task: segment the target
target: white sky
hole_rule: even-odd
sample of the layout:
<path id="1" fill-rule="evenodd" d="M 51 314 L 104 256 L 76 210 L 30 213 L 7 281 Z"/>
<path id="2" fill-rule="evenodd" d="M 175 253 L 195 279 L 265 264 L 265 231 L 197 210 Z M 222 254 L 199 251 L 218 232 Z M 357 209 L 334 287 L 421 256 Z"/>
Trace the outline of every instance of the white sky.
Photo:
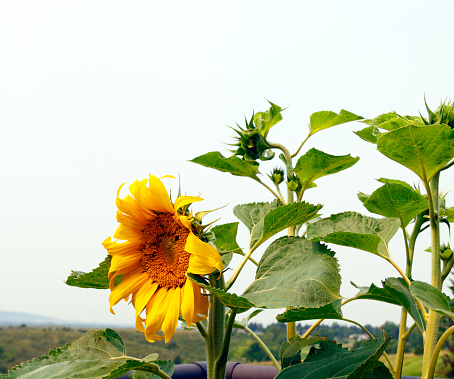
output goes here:
<path id="1" fill-rule="evenodd" d="M 201 193 L 206 200 L 193 209 L 212 209 L 229 202 L 230 206 L 216 213 L 223 223 L 235 221 L 231 209 L 235 204 L 273 199 L 252 181 L 198 166 L 187 161 L 208 151 L 220 150 L 224 153 L 233 133 L 226 125 L 242 124 L 244 115 L 268 109 L 265 98 L 285 108 L 284 120 L 270 132 L 270 139 L 284 144 L 294 151 L 307 133 L 308 117 L 315 111 L 345 109 L 368 118 L 393 110 L 401 114 L 424 113 L 423 94 L 434 109 L 446 96 L 453 96 L 454 73 L 453 69 L 454 5 L 453 1 L 384 1 L 166 1 L 4 1 L 0 3 L 0 139 L 1 143 L 0 200 L 1 310 L 28 312 L 84 322 L 133 324 L 132 306 L 118 305 L 114 317 L 108 311 L 108 291 L 73 288 L 62 283 L 71 270 L 89 271 L 107 256 L 101 242 L 115 231 L 115 193 L 120 184 L 153 175 L 181 174 L 183 190 L 188 194 Z M 367 214 L 356 197 L 357 190 L 370 193 L 379 186 L 374 178 L 389 177 L 417 183 L 417 177 L 376 152 L 373 147 L 350 132 L 364 127 L 357 122 L 318 133 L 306 144 L 332 154 L 361 156 L 359 163 L 347 171 L 318 181 L 319 188 L 308 191 L 306 201 L 324 204 L 324 215 L 352 209 Z M 343 281 L 342 296 L 349 297 L 355 293 L 349 282 L 366 285 L 397 274 L 393 268 L 370 253 L 333 246 L 339 259 Z M 399 308 L 363 300 L 349 305 L 344 309 L 345 317 L 378 325 L 388 320 L 399 321 Z M 421 252 L 430 244 L 427 240 L 419 245 L 414 279 L 429 280 L 429 254 Z M 252 267 L 234 288 L 239 294 L 249 284 L 254 274 Z M 392 245 L 394 259 L 403 265 L 403 252 L 397 236 Z M 454 189 L 454 174 L 450 172 L 441 179 L 442 190 Z M 271 323 L 277 312 L 269 311 L 257 321 Z M 248 238 L 243 230 L 238 242 L 244 247 Z M 261 170 L 264 175 L 277 161 Z M 452 207 L 454 195 L 448 194 Z"/>

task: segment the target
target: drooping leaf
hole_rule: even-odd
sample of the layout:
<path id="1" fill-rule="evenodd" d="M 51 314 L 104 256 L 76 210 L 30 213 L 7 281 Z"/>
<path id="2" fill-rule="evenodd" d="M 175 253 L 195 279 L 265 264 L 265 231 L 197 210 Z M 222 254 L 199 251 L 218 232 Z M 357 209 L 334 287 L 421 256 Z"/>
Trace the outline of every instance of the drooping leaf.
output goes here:
<path id="1" fill-rule="evenodd" d="M 270 203 L 255 203 L 239 205 L 234 208 L 233 213 L 237 217 L 247 226 L 251 233 L 250 248 L 259 241 L 262 243 L 272 236 L 289 227 L 303 224 L 313 218 L 321 208 L 321 205 L 312 205 L 305 202 L 301 202 L 284 205 L 277 201 Z"/>
<path id="2" fill-rule="evenodd" d="M 245 328 L 251 319 L 259 314 L 264 310 L 262 309 L 257 309 L 254 311 L 246 317 L 241 320 L 235 320 L 234 325 L 235 328 L 245 329 Z"/>
<path id="3" fill-rule="evenodd" d="M 328 154 L 314 148 L 312 148 L 299 158 L 295 167 L 293 170 L 300 180 L 304 188 L 305 188 L 312 182 L 321 177 L 339 172 L 352 166 L 359 160 L 359 156 L 354 158 L 350 155 L 336 156 Z"/>
<path id="4" fill-rule="evenodd" d="M 262 137 L 266 137 L 270 129 L 276 124 L 282 120 L 282 116 L 281 114 L 282 108 L 275 104 L 269 102 L 271 106 L 269 110 L 264 112 L 260 112 L 256 113 L 253 118 L 254 123 L 259 129 L 260 133 Z"/>
<path id="5" fill-rule="evenodd" d="M 443 315 L 454 317 L 454 312 L 451 311 L 450 306 L 450 300 L 448 297 L 435 287 L 427 283 L 419 281 L 413 281 L 410 286 L 410 291 L 412 295 L 423 303 L 427 307 Z"/>
<path id="6" fill-rule="evenodd" d="M 380 136 L 377 142 L 377 149 L 384 155 L 408 168 L 418 175 L 422 181 L 428 183 L 432 177 L 454 157 L 454 131 L 448 125 L 431 125 L 422 127 L 413 125 L 409 125 L 384 134 Z"/>
<path id="7" fill-rule="evenodd" d="M 215 288 L 209 285 L 201 276 L 189 273 L 186 274 L 188 278 L 199 286 L 208 290 L 212 294 L 219 298 L 220 301 L 225 305 L 232 308 L 238 308 L 242 311 L 245 311 L 255 306 L 255 305 L 245 298 L 232 293 L 228 293 L 223 290 Z"/>
<path id="8" fill-rule="evenodd" d="M 422 331 L 426 330 L 426 323 L 423 315 L 421 310 L 418 305 L 414 296 L 412 295 L 408 286 L 404 280 L 400 278 L 387 278 L 383 283 L 383 287 L 390 295 L 394 297 L 399 304 L 404 307 Z"/>
<path id="9" fill-rule="evenodd" d="M 138 370 L 153 373 L 160 371 L 159 361 L 156 361 L 158 354 L 150 355 L 143 359 L 138 359 L 126 356 L 124 345 L 119 335 L 111 329 L 104 330 L 91 330 L 75 341 L 55 350 L 50 350 L 48 356 L 44 356 L 40 359 L 34 359 L 12 369 L 3 377 L 8 379 L 17 378 L 50 379 L 73 378 L 110 379 L 116 378 L 127 373 L 132 370 Z M 173 371 L 173 365 L 171 369 L 166 363 L 165 368 L 168 372 Z"/>
<path id="10" fill-rule="evenodd" d="M 356 294 L 355 299 L 366 299 L 380 301 L 396 305 L 402 305 L 399 301 L 384 288 L 377 287 L 373 283 L 368 287 L 364 286 L 360 287 L 355 284 L 356 283 L 350 282 L 353 286 L 359 289 L 359 292 Z"/>
<path id="11" fill-rule="evenodd" d="M 332 341 L 320 342 L 320 349 L 311 348 L 311 351 L 303 363 L 290 366 L 282 370 L 276 377 L 276 379 L 292 379 L 296 378 L 315 379 L 354 379 L 361 378 L 363 374 L 373 369 L 376 363 L 388 344 L 391 338 L 385 335 L 383 339 L 377 339 L 369 341 L 356 350 L 347 350 Z"/>
<path id="12" fill-rule="evenodd" d="M 65 283 L 68 285 L 73 286 L 84 288 L 107 289 L 109 288 L 108 272 L 110 267 L 112 257 L 108 255 L 103 262 L 101 262 L 97 268 L 88 273 L 80 271 L 72 271 L 68 277 Z"/>
<path id="13" fill-rule="evenodd" d="M 258 307 L 275 308 L 280 308 L 288 306 L 314 308 L 330 303 L 341 298 L 339 293 L 341 281 L 338 264 L 332 253 L 325 245 L 298 237 L 282 237 L 271 244 L 264 253 L 257 268 L 256 279 L 246 290 L 243 295 Z"/>
<path id="14" fill-rule="evenodd" d="M 258 180 L 257 173 L 258 175 L 258 166 L 250 164 L 243 160 L 235 156 L 233 156 L 226 158 L 219 152 L 210 152 L 195 158 L 191 160 L 191 162 L 199 164 L 203 166 L 215 169 L 220 171 L 227 172 L 237 176 L 242 176 L 249 177 L 255 180 Z"/>
<path id="15" fill-rule="evenodd" d="M 231 260 L 234 251 L 239 251 L 241 250 L 236 241 L 237 231 L 239 222 L 234 222 L 232 223 L 224 224 L 215 226 L 211 230 L 215 235 L 216 238 L 213 242 L 216 248 L 221 254 L 222 259 L 224 268 L 227 267 Z"/>
<path id="16" fill-rule="evenodd" d="M 341 110 L 339 114 L 331 111 L 321 111 L 313 113 L 310 117 L 309 129 L 311 135 L 321 130 L 337 125 L 349 122 L 363 119 L 363 117 L 354 114 L 345 110 Z"/>
<path id="17" fill-rule="evenodd" d="M 160 370 L 166 374 L 171 378 L 174 372 L 175 366 L 174 362 L 170 361 L 162 361 L 158 360 L 153 363 L 159 364 Z M 133 379 L 161 379 L 161 377 L 157 375 L 152 373 L 152 374 L 146 372 L 135 370 L 134 370 L 131 377 Z"/>
<path id="18" fill-rule="evenodd" d="M 341 310 L 341 300 L 337 300 L 329 304 L 318 307 L 310 308 L 305 307 L 295 308 L 291 308 L 283 313 L 276 316 L 277 322 L 292 322 L 308 320 L 323 319 L 336 319 L 340 320 L 344 317 Z"/>
<path id="19" fill-rule="evenodd" d="M 299 362 L 295 362 L 295 356 L 299 354 L 302 349 L 308 346 L 319 343 L 326 340 L 326 337 L 314 336 L 315 337 L 303 338 L 297 334 L 288 341 L 283 342 L 281 346 L 279 351 L 279 355 L 281 362 L 281 368 L 283 369 L 293 364 L 302 362 L 299 356 Z"/>
<path id="20" fill-rule="evenodd" d="M 308 238 L 312 240 L 328 242 L 344 246 L 349 246 L 370 252 L 380 256 L 389 257 L 387 245 L 398 229 L 400 224 L 399 219 L 378 219 L 361 215 L 361 214 L 353 212 L 346 212 L 337 214 L 308 225 L 307 232 Z"/>
<path id="21" fill-rule="evenodd" d="M 371 212 L 390 218 L 398 218 L 402 221 L 402 226 L 406 227 L 413 218 L 423 211 L 427 209 L 429 205 L 427 199 L 415 190 L 409 188 L 400 184 L 395 184 L 387 183 L 372 193 L 364 203 L 364 207 Z"/>
<path id="22" fill-rule="evenodd" d="M 353 132 L 366 142 L 368 142 L 376 144 L 379 136 L 381 135 L 381 133 L 377 127 L 373 126 L 369 126 L 361 130 Z"/>

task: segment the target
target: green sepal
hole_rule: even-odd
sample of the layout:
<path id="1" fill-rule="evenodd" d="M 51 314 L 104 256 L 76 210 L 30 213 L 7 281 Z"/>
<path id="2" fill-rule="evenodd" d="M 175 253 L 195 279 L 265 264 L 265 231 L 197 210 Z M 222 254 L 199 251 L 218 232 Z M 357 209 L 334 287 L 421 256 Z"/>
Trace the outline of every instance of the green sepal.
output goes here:
<path id="1" fill-rule="evenodd" d="M 272 127 L 283 119 L 281 114 L 282 108 L 272 102 L 268 101 L 271 106 L 268 111 L 255 113 L 253 117 L 254 123 L 259 130 L 262 137 L 266 139 L 268 133 L 271 128 Z"/>

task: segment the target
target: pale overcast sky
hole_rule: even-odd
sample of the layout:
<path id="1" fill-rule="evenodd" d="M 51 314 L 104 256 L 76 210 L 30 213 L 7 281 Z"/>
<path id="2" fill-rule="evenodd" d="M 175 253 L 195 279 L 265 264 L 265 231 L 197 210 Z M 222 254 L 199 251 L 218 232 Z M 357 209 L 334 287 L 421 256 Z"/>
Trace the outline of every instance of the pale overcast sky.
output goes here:
<path id="1" fill-rule="evenodd" d="M 90 271 L 107 256 L 101 242 L 117 229 L 115 195 L 119 184 L 153 175 L 181 175 L 183 191 L 190 195 L 201 192 L 206 201 L 196 205 L 195 210 L 212 209 L 229 203 L 228 207 L 216 213 L 222 223 L 235 221 L 231 208 L 238 203 L 272 200 L 268 193 L 252 181 L 192 164 L 187 161 L 210 150 L 226 152 L 233 133 L 228 127 L 243 122 L 244 115 L 267 109 L 266 98 L 286 108 L 283 121 L 270 132 L 270 139 L 284 144 L 294 151 L 307 133 L 308 118 L 315 111 L 345 109 L 368 118 L 393 110 L 401 114 L 417 114 L 424 111 L 423 94 L 434 109 L 445 97 L 454 96 L 453 46 L 454 32 L 454 2 L 450 1 L 185 1 L 19 1 L 0 1 L 0 156 L 2 163 L 0 174 L 0 251 L 2 263 L 0 310 L 27 312 L 68 320 L 113 324 L 133 324 L 133 307 L 123 304 L 116 307 L 116 316 L 109 314 L 108 291 L 68 287 L 63 282 L 72 270 Z M 374 147 L 351 133 L 364 125 L 355 122 L 317 133 L 307 145 L 334 155 L 351 154 L 362 159 L 351 169 L 318 181 L 318 188 L 308 191 L 306 201 L 324 204 L 323 215 L 352 209 L 367 214 L 356 197 L 358 191 L 370 193 L 379 186 L 376 177 L 398 178 L 417 184 L 417 177 L 376 152 Z M 348 297 L 356 293 L 349 281 L 366 286 L 398 273 L 374 255 L 360 251 L 333 246 L 340 263 L 343 280 L 342 295 Z M 388 320 L 399 321 L 400 308 L 362 300 L 344 307 L 345 316 L 363 323 L 379 325 Z M 419 244 L 414 279 L 428 280 L 428 240 Z M 252 267 L 233 289 L 239 294 L 249 284 L 254 274 Z M 398 235 L 392 245 L 394 259 L 402 265 L 404 256 Z M 441 179 L 442 190 L 454 189 L 454 174 L 450 172 Z M 268 311 L 257 321 L 272 323 L 276 312 Z M 245 246 L 248 240 L 243 230 L 239 244 Z M 264 175 L 277 161 L 261 170 Z M 453 206 L 453 193 L 447 198 Z"/>

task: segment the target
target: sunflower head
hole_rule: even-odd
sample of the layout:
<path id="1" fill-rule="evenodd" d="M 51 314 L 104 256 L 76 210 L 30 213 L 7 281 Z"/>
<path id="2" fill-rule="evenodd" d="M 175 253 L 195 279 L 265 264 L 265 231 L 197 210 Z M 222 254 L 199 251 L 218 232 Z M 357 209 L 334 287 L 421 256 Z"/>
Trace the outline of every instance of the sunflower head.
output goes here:
<path id="1" fill-rule="evenodd" d="M 210 274 L 216 270 L 222 271 L 222 260 L 216 249 L 204 237 L 203 228 L 194 227 L 194 218 L 189 208 L 192 203 L 202 200 L 199 196 L 178 196 L 173 204 L 160 178 L 150 175 L 149 179 L 136 181 L 129 186 L 130 194 L 123 198 L 119 198 L 120 187 L 117 193 L 117 220 L 120 224 L 113 237 L 122 242 L 112 241 L 110 237 L 102 243 L 112 257 L 109 275 L 111 293 L 109 299 L 111 310 L 121 299 L 128 300 L 132 294 L 132 303 L 136 311 L 136 328 L 144 333 L 149 342 L 164 339 L 167 343 L 174 335 L 180 313 L 189 325 L 207 317 L 208 301 L 202 289 L 187 278 L 187 272 L 200 275 Z M 116 285 L 116 278 L 121 275 L 121 282 Z M 145 319 L 140 315 L 145 309 Z M 158 334 L 161 329 L 163 334 Z"/>

